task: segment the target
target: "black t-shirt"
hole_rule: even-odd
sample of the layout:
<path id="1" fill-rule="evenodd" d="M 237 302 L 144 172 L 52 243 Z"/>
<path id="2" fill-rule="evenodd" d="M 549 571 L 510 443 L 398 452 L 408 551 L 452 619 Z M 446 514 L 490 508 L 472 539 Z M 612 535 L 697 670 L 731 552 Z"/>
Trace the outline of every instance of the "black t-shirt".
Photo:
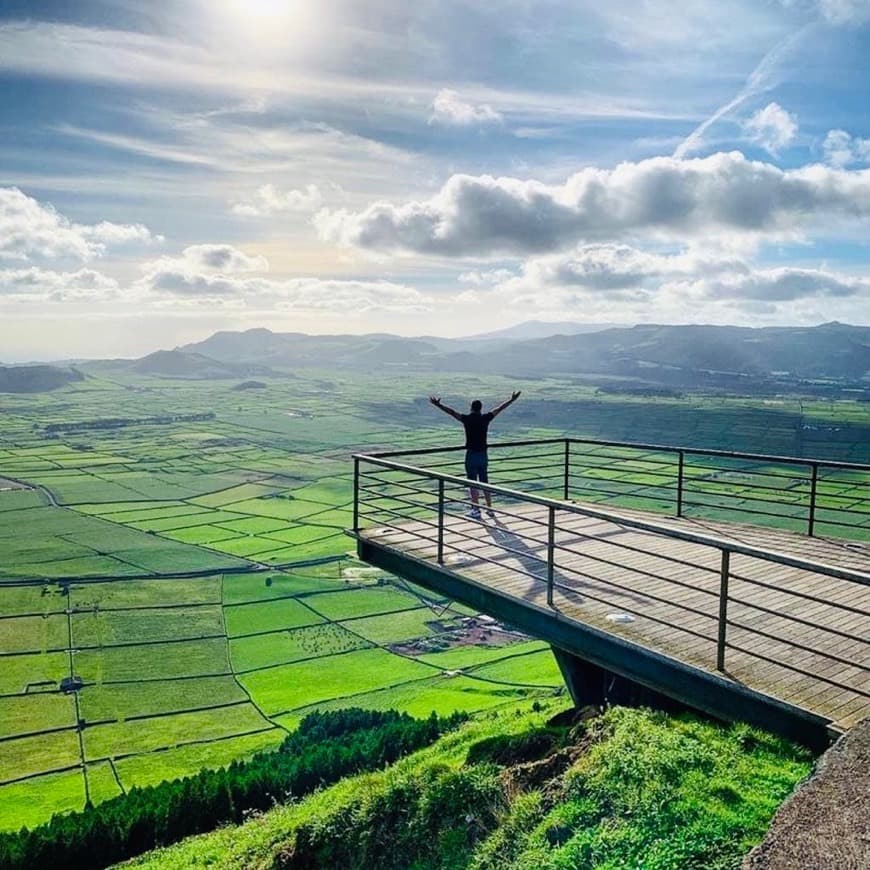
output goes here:
<path id="1" fill-rule="evenodd" d="M 465 429 L 466 437 L 466 449 L 470 451 L 487 451 L 487 435 L 488 427 L 494 416 L 492 413 L 481 414 L 479 413 L 460 414 L 461 420 Z"/>

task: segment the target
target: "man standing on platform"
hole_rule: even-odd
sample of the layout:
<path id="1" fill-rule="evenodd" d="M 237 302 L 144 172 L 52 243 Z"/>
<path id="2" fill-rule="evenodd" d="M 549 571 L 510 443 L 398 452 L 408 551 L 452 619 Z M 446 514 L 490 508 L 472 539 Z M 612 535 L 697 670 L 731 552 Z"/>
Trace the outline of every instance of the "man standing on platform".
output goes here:
<path id="1" fill-rule="evenodd" d="M 488 463 L 487 446 L 487 435 L 489 425 L 494 418 L 519 398 L 521 391 L 514 391 L 509 399 L 483 414 L 481 400 L 474 400 L 471 405 L 469 414 L 462 414 L 442 403 L 439 397 L 431 396 L 429 402 L 462 423 L 465 429 L 466 443 L 465 471 L 467 479 L 488 483 L 487 467 Z M 473 487 L 469 489 L 472 507 L 468 515 L 473 519 L 480 519 L 479 491 Z M 490 493 L 484 490 L 488 516 L 494 517 Z"/>

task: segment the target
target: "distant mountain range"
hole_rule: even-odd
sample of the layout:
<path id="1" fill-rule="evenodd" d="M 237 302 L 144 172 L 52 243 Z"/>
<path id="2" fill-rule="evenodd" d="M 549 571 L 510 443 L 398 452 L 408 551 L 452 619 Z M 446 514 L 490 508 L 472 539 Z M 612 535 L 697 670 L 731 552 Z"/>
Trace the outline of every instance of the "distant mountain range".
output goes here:
<path id="1" fill-rule="evenodd" d="M 629 328 L 618 328 L 577 336 L 553 336 L 543 339 L 521 342 L 489 352 L 484 349 L 477 356 L 478 370 L 520 372 L 539 375 L 553 372 L 599 374 L 668 383 L 683 383 L 701 380 L 724 382 L 750 378 L 797 380 L 828 379 L 858 381 L 870 377 L 870 328 L 833 323 L 812 327 L 779 327 L 757 328 L 699 325 L 641 325 Z"/>
<path id="2" fill-rule="evenodd" d="M 607 329 L 620 328 L 620 324 L 592 324 L 567 321 L 561 322 L 551 322 L 531 320 L 500 330 L 468 336 L 461 341 L 528 340 L 543 338 L 556 335 L 575 335 L 602 331 Z"/>
<path id="3" fill-rule="evenodd" d="M 678 390 L 694 388 L 741 391 L 788 389 L 794 387 L 822 392 L 830 386 L 870 392 L 870 327 L 852 326 L 835 322 L 813 327 L 778 327 L 756 328 L 703 325 L 648 325 L 613 327 L 531 322 L 507 330 L 464 339 L 430 337 L 408 338 L 382 333 L 362 335 L 312 335 L 301 333 L 276 333 L 264 328 L 218 332 L 203 341 L 167 351 L 159 351 L 137 360 L 96 361 L 83 364 L 84 372 L 120 369 L 146 376 L 193 379 L 247 379 L 253 377 L 285 377 L 298 370 L 335 368 L 364 372 L 399 370 L 496 374 L 518 377 L 568 376 L 609 389 L 655 393 L 656 389 Z M 0 367 L 0 391 L 43 391 L 82 377 L 77 369 L 42 366 Z M 516 338 L 556 328 L 562 332 L 535 338 Z"/>
<path id="4" fill-rule="evenodd" d="M 463 371 L 520 376 L 571 375 L 626 379 L 652 384 L 736 387 L 749 380 L 788 382 L 828 380 L 870 383 L 870 327 L 852 326 L 835 322 L 813 327 L 779 327 L 757 328 L 702 325 L 644 325 L 609 328 L 578 334 L 558 334 L 517 341 L 496 333 L 474 339 L 403 338 L 386 334 L 317 336 L 298 333 L 274 333 L 266 329 L 217 333 L 204 341 L 179 348 L 180 353 L 201 355 L 230 365 L 260 365 L 284 371 L 316 366 L 374 370 L 399 366 L 422 370 Z M 560 324 L 528 324 L 529 331 Z"/>

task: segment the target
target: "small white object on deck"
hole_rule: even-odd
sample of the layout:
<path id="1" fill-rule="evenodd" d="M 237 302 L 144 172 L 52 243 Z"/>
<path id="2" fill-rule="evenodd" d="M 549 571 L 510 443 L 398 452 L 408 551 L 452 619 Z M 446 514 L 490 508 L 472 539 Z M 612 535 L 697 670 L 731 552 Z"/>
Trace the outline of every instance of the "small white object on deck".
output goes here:
<path id="1" fill-rule="evenodd" d="M 623 624 L 631 623 L 635 621 L 635 617 L 629 614 L 619 612 L 621 613 L 611 613 L 606 616 L 607 620 L 614 623 Z"/>

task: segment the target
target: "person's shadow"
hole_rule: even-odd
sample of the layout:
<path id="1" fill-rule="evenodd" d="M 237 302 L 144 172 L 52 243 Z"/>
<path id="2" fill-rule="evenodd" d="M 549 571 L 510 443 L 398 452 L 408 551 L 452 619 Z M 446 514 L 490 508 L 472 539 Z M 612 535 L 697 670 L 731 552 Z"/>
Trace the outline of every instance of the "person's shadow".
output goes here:
<path id="1" fill-rule="evenodd" d="M 518 533 L 496 513 L 496 517 L 484 523 L 485 530 L 495 546 L 501 549 L 501 554 L 492 560 L 499 562 L 518 562 L 528 582 L 523 598 L 534 599 L 546 585 L 548 569 L 547 562 L 547 525 L 535 523 L 534 531 Z M 569 596 L 573 603 L 583 603 L 585 599 L 581 590 L 586 589 L 590 596 L 594 593 L 617 594 L 638 603 L 647 603 L 644 597 L 621 588 L 615 588 L 606 581 L 585 574 L 579 571 L 565 571 L 560 569 L 559 560 L 572 556 L 558 547 L 570 546 L 575 552 L 585 542 L 596 537 L 557 527 L 557 547 L 555 552 L 554 579 L 558 594 Z M 554 609 L 558 609 L 554 602 Z"/>

